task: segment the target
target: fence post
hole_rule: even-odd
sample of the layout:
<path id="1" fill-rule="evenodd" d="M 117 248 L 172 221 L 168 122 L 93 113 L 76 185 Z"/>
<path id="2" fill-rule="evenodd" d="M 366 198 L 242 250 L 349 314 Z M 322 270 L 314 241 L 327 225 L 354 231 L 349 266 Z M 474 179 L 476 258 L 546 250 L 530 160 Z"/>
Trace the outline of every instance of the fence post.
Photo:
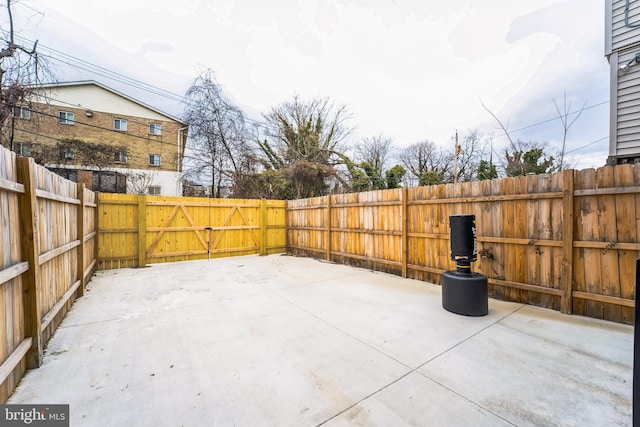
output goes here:
<path id="1" fill-rule="evenodd" d="M 141 268 L 146 266 L 146 200 L 146 196 L 140 194 L 138 197 L 138 267 Z"/>
<path id="2" fill-rule="evenodd" d="M 78 297 L 82 297 L 84 295 L 85 283 L 84 267 L 85 263 L 84 255 L 85 251 L 85 229 L 84 224 L 85 202 L 85 183 L 78 183 L 77 188 L 79 203 L 77 213 L 77 237 L 80 243 L 80 244 L 77 248 L 77 273 L 80 284 L 78 288 Z"/>
<path id="3" fill-rule="evenodd" d="M 266 199 L 262 199 L 260 206 L 261 213 L 260 218 L 260 250 L 259 255 L 262 256 L 267 255 L 267 223 L 268 219 L 267 208 L 267 203 Z"/>
<path id="4" fill-rule="evenodd" d="M 640 258 L 636 259 L 635 296 L 634 319 L 634 349 L 632 387 L 632 404 L 633 426 L 640 426 L 640 332 L 639 328 L 640 308 L 640 300 L 638 292 L 638 287 L 640 283 Z"/>
<path id="5" fill-rule="evenodd" d="M 574 213 L 574 170 L 566 170 L 562 172 L 563 192 L 563 257 L 561 267 L 561 284 L 562 288 L 561 305 L 561 312 L 568 314 L 572 314 L 572 299 L 573 277 L 572 267 L 573 261 L 573 245 Z"/>
<path id="6" fill-rule="evenodd" d="M 402 277 L 405 278 L 407 277 L 408 249 L 408 217 L 407 219 L 408 211 L 407 199 L 408 195 L 408 190 L 406 187 L 401 190 L 402 203 L 401 208 L 401 228 L 402 226 L 401 234 L 401 247 L 402 269 Z"/>
<path id="7" fill-rule="evenodd" d="M 326 261 L 331 262 L 331 195 L 329 194 L 325 196 L 326 198 L 325 227 L 326 228 L 325 239 Z"/>
<path id="8" fill-rule="evenodd" d="M 100 233 L 99 221 L 100 219 L 100 193 L 96 192 L 95 195 L 95 205 L 94 230 L 96 234 L 94 238 L 94 258 L 96 262 L 94 269 L 94 271 L 100 269 L 99 255 Z"/>
<path id="9" fill-rule="evenodd" d="M 40 279 L 38 219 L 38 212 L 36 192 L 35 165 L 33 158 L 17 157 L 17 163 L 18 181 L 25 186 L 25 192 L 19 197 L 21 245 L 22 255 L 29 264 L 29 268 L 23 275 L 23 289 L 24 323 L 25 335 L 32 338 L 31 347 L 27 354 L 27 368 L 36 368 L 41 365 L 43 356 L 40 303 Z"/>

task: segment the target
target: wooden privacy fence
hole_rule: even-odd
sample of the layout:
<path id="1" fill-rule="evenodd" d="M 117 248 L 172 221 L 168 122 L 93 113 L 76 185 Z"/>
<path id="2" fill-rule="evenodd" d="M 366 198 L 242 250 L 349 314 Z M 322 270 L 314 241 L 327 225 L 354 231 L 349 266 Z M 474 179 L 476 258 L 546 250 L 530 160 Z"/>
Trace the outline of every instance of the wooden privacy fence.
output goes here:
<path id="1" fill-rule="evenodd" d="M 270 200 L 213 199 L 113 194 L 99 194 L 99 215 L 98 264 L 100 269 L 106 269 L 144 266 L 148 263 L 158 263 L 253 254 L 263 255 L 286 251 L 285 218 L 286 202 Z"/>
<path id="2" fill-rule="evenodd" d="M 75 299 L 84 294 L 84 285 L 96 267 L 96 213 L 95 194 L 84 188 L 84 184 L 77 184 L 62 178 L 35 164 L 31 158 L 16 157 L 13 152 L 0 147 L 0 399 L 4 404 L 26 370 L 40 366 L 44 347 Z"/>
<path id="3" fill-rule="evenodd" d="M 408 277 L 439 283 L 442 272 L 456 268 L 449 255 L 449 216 L 455 214 L 475 214 L 479 260 L 471 268 L 488 276 L 491 294 L 494 298 L 520 302 L 623 323 L 634 324 L 635 276 L 635 261 L 640 254 L 640 164 L 593 169 L 465 183 L 328 196 L 287 202 L 287 247 L 291 252 L 393 273 Z"/>

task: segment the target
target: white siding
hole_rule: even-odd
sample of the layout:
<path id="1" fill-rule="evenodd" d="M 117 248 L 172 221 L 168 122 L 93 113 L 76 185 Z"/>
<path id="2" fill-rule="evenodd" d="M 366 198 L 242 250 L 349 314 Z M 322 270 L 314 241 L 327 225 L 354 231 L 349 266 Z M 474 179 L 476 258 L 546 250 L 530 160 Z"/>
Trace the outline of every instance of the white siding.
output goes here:
<path id="1" fill-rule="evenodd" d="M 635 64 L 626 72 L 617 71 L 617 79 L 615 90 L 616 100 L 616 143 L 615 152 L 609 153 L 616 156 L 637 155 L 640 151 L 640 64 Z M 617 70 L 620 64 L 624 64 L 633 59 L 640 48 L 618 52 L 618 63 L 612 63 L 610 66 Z"/>
<path id="2" fill-rule="evenodd" d="M 97 111 L 119 115 L 124 115 L 145 118 L 152 120 L 170 120 L 170 118 L 134 102 L 128 99 L 94 84 L 82 84 L 56 87 L 48 90 L 49 103 L 56 106 L 82 108 L 93 111 Z"/>
<path id="3" fill-rule="evenodd" d="M 611 38 L 611 50 L 616 51 L 627 48 L 640 43 L 640 0 L 629 0 L 629 25 L 639 25 L 638 27 L 625 26 L 625 14 L 626 0 L 614 0 L 612 5 L 611 24 L 611 34 L 606 36 Z M 605 52 L 609 54 L 612 52 Z"/>

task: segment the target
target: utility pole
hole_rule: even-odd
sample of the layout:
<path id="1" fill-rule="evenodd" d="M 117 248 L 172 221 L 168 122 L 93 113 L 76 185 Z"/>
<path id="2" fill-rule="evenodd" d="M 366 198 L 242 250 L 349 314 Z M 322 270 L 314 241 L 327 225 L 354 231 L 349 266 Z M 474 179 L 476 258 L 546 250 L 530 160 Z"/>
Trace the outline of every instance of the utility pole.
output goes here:
<path id="1" fill-rule="evenodd" d="M 453 183 L 456 184 L 457 182 L 457 170 L 458 156 L 460 152 L 460 147 L 458 141 L 458 132 L 456 128 L 455 135 L 455 141 L 454 156 L 453 177 Z"/>

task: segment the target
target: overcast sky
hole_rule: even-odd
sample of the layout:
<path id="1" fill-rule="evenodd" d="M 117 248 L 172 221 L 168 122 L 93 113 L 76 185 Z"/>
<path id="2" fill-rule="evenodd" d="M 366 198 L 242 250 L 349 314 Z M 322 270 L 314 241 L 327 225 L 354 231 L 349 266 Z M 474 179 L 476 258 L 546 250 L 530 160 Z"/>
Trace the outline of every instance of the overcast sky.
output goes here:
<path id="1" fill-rule="evenodd" d="M 565 90 L 573 112 L 587 106 L 570 131 L 567 146 L 572 163 L 579 169 L 604 165 L 608 152 L 609 102 L 608 64 L 604 56 L 604 6 L 601 0 L 133 0 L 22 0 L 13 8 L 19 35 L 29 40 L 39 39 L 42 51 L 53 47 L 58 81 L 94 79 L 176 116 L 182 115 L 181 105 L 164 97 L 121 84 L 103 72 L 87 71 L 93 64 L 182 96 L 201 69 L 211 67 L 229 96 L 254 120 L 270 107 L 298 95 L 304 98 L 329 96 L 336 104 L 346 104 L 354 116 L 351 124 L 357 128 L 351 140 L 381 134 L 392 138 L 397 148 L 425 139 L 453 149 L 452 138 L 457 128 L 462 136 L 471 128 L 493 137 L 493 151 L 500 152 L 507 141 L 480 101 L 508 125 L 513 138 L 548 142 L 551 148 L 559 146 L 563 132 L 553 100 L 562 107 Z"/>

